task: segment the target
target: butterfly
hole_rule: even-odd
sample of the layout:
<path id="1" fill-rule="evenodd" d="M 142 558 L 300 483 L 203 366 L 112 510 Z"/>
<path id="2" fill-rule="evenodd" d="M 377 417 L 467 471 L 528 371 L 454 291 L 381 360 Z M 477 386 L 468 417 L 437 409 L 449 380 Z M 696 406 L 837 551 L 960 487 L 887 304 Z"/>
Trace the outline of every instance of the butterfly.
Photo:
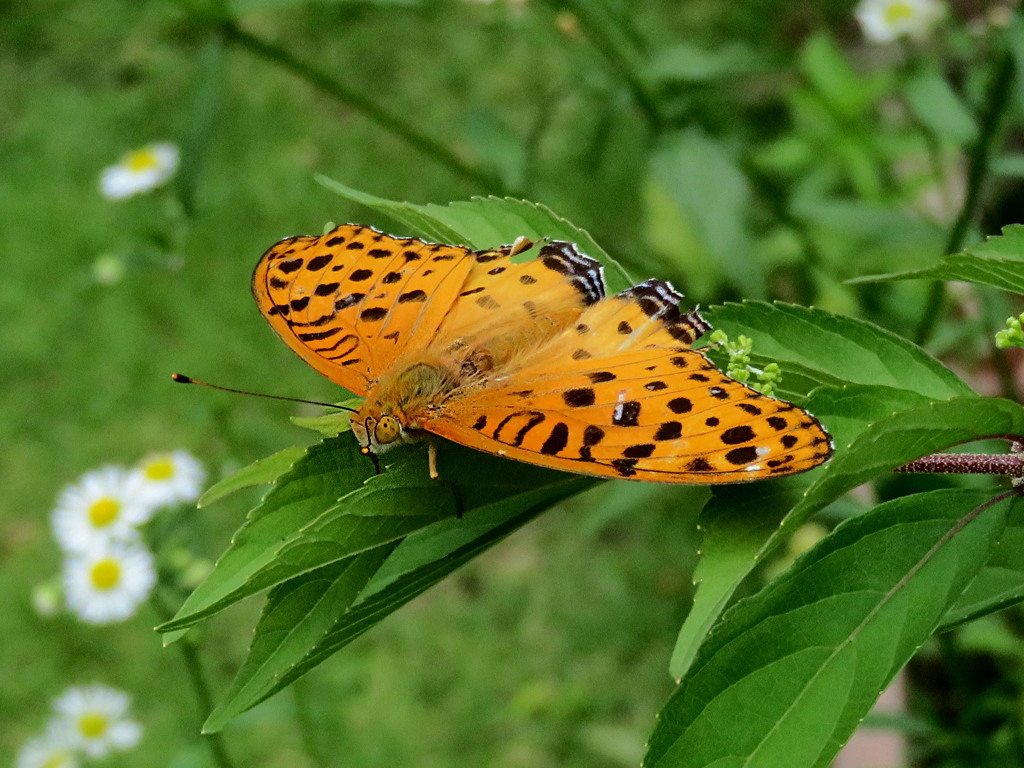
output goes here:
<path id="1" fill-rule="evenodd" d="M 371 227 L 347 223 L 321 236 L 288 237 L 270 248 L 256 266 L 251 286 L 259 309 L 275 331 L 308 364 L 335 383 L 365 399 L 350 420 L 362 452 L 374 458 L 391 447 L 426 436 L 438 436 L 487 453 L 570 472 L 609 478 L 695 484 L 742 482 L 805 471 L 829 459 L 833 449 L 829 434 L 811 414 L 792 404 L 762 394 L 723 374 L 692 344 L 710 328 L 696 310 L 680 311 L 681 294 L 665 281 L 650 279 L 613 296 L 606 296 L 601 264 L 565 241 L 548 241 L 532 259 L 512 258 L 534 247 L 526 238 L 494 249 L 478 250 L 387 235 Z M 430 439 L 429 474 L 437 479 L 436 446 Z"/>

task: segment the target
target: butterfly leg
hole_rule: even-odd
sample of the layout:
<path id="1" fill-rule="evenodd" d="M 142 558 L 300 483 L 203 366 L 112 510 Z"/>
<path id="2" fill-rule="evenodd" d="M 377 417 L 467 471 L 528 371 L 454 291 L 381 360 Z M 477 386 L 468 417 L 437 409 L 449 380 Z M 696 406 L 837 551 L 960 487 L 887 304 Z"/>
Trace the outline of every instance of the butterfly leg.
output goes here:
<path id="1" fill-rule="evenodd" d="M 461 497 L 458 488 L 456 484 L 440 477 L 437 467 L 437 442 L 432 438 L 428 438 L 428 470 L 431 479 L 438 481 L 450 487 L 452 492 L 456 507 L 456 519 L 462 519 L 464 514 Z"/>
<path id="2" fill-rule="evenodd" d="M 435 440 L 429 438 L 428 445 L 428 465 L 429 475 L 432 480 L 438 480 L 440 476 L 437 470 L 437 446 Z"/>

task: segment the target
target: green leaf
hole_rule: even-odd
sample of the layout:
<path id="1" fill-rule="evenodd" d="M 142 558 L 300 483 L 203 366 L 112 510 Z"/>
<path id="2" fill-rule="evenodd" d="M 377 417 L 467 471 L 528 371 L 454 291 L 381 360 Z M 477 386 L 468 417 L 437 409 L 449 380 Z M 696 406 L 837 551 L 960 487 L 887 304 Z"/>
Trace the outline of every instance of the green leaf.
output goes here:
<path id="1" fill-rule="evenodd" d="M 808 403 L 816 417 L 826 424 L 836 446 L 848 446 L 871 425 L 898 412 L 919 408 L 926 408 L 933 402 L 931 398 L 909 390 L 877 385 L 850 384 L 839 386 L 826 386 L 816 390 Z"/>
<path id="2" fill-rule="evenodd" d="M 951 371 L 922 349 L 903 338 L 868 322 L 815 309 L 780 303 L 744 302 L 714 306 L 702 313 L 714 327 L 723 329 L 732 337 L 744 334 L 753 339 L 755 352 L 782 362 L 795 363 L 813 371 L 819 371 L 834 379 L 861 384 L 880 385 L 913 391 L 937 400 L 971 394 L 971 389 Z"/>
<path id="3" fill-rule="evenodd" d="M 956 398 L 894 413 L 873 423 L 846 448 L 841 446 L 800 502 L 791 512 L 779 534 L 787 534 L 808 517 L 847 491 L 881 474 L 916 458 L 967 442 L 1001 436 L 1024 435 L 1024 407 L 1003 398 Z"/>
<path id="4" fill-rule="evenodd" d="M 502 459 L 448 443 L 438 444 L 442 482 L 429 479 L 425 446 L 410 446 L 390 452 L 386 458 L 393 459 L 382 475 L 373 476 L 368 461 L 351 438 L 344 436 L 315 445 L 305 459 L 280 481 L 233 540 L 231 547 L 204 583 L 191 595 L 174 619 L 160 627 L 160 632 L 186 628 L 246 597 L 320 567 L 400 539 L 440 519 L 463 513 L 468 517 L 475 508 L 516 496 L 524 490 L 543 486 L 563 480 L 566 474 Z"/>
<path id="5" fill-rule="evenodd" d="M 523 491 L 514 497 L 477 508 L 460 523 L 466 527 L 457 531 L 450 521 L 444 521 L 402 542 L 364 591 L 356 605 L 342 617 L 305 659 L 283 675 L 276 686 L 267 692 L 264 698 L 283 688 L 339 650 L 387 616 L 534 518 L 553 503 L 592 486 L 596 482 L 593 478 L 562 476 L 566 479 L 553 484 Z"/>
<path id="6" fill-rule="evenodd" d="M 224 99 L 225 82 L 227 77 L 227 42 L 223 35 L 214 32 L 198 54 L 195 79 L 186 98 L 183 112 L 187 117 L 181 143 L 181 163 L 175 182 L 185 211 L 191 214 L 195 212 L 197 190 L 206 156 L 215 135 Z"/>
<path id="7" fill-rule="evenodd" d="M 680 679 L 689 667 L 707 635 L 727 605 L 739 583 L 751 570 L 759 554 L 787 513 L 799 500 L 809 481 L 804 475 L 759 484 L 757 494 L 742 486 L 721 486 L 713 490 L 713 497 L 700 514 L 699 527 L 703 534 L 700 559 L 694 574 L 694 582 L 697 586 L 693 604 L 677 638 L 669 666 L 671 676 Z"/>
<path id="8" fill-rule="evenodd" d="M 582 252 L 600 261 L 605 267 L 605 278 L 611 292 L 618 292 L 634 284 L 625 270 L 602 249 L 585 230 L 578 228 L 543 205 L 510 198 L 479 197 L 442 206 L 431 204 L 424 205 L 386 200 L 354 189 L 324 176 L 317 176 L 317 181 L 327 188 L 347 198 L 393 217 L 427 238 L 446 244 L 461 244 L 472 248 L 483 249 L 512 242 L 521 235 L 536 241 L 546 237 L 574 242 Z"/>
<path id="9" fill-rule="evenodd" d="M 866 109 L 869 93 L 866 88 L 863 76 L 853 70 L 846 55 L 826 33 L 817 33 L 809 37 L 800 55 L 800 68 L 817 93 L 846 118 L 856 118 Z"/>
<path id="10" fill-rule="evenodd" d="M 563 479 L 547 484 L 516 484 L 518 492 L 476 507 L 461 520 L 447 519 L 415 533 L 395 547 L 392 543 L 319 568 L 285 582 L 271 592 L 250 653 L 227 698 L 218 706 L 203 728 L 208 732 L 220 729 L 233 717 L 282 689 L 404 604 L 525 523 L 555 502 L 595 484 L 594 479 L 547 473 Z"/>
<path id="11" fill-rule="evenodd" d="M 230 719 L 264 697 L 285 673 L 302 660 L 349 607 L 396 545 L 391 544 L 376 548 L 315 570 L 286 582 L 271 591 L 254 635 L 247 659 L 235 678 L 228 693 L 210 714 L 203 728 L 206 733 L 220 730 Z"/>
<path id="12" fill-rule="evenodd" d="M 654 53 L 650 62 L 644 69 L 644 74 L 648 79 L 666 82 L 698 83 L 747 75 L 765 70 L 764 58 L 742 42 L 727 42 L 708 48 L 703 48 L 690 41 L 686 41 L 662 47 Z"/>
<path id="13" fill-rule="evenodd" d="M 993 494 L 985 491 L 945 490 L 896 499 L 840 526 L 781 577 L 753 597 L 739 603 L 712 633 L 659 717 L 643 765 L 649 768 L 724 766 L 827 766 L 889 681 L 930 634 L 985 561 L 1004 524 L 1007 502 L 973 515 Z"/>
<path id="14" fill-rule="evenodd" d="M 300 427 L 313 430 L 325 436 L 333 437 L 351 431 L 350 414 L 346 412 L 337 412 L 321 416 L 309 417 L 291 416 L 290 421 Z"/>
<path id="15" fill-rule="evenodd" d="M 935 70 L 920 71 L 908 80 L 904 87 L 904 94 L 913 112 L 920 122 L 936 137 L 958 146 L 966 146 L 977 137 L 978 127 L 973 117 L 939 71 Z"/>
<path id="16" fill-rule="evenodd" d="M 934 267 L 858 278 L 848 282 L 881 282 L 912 279 L 955 280 L 990 286 L 1003 290 L 1024 294 L 1024 225 L 1013 224 L 1003 228 L 1001 236 L 994 236 L 959 253 L 944 256 Z"/>
<path id="17" fill-rule="evenodd" d="M 1020 555 L 1024 548 L 1024 505 L 1018 503 L 1012 507 L 1010 519 L 1000 540 L 977 577 L 943 618 L 941 628 L 947 629 L 1024 601 L 1024 563 Z"/>
<path id="18" fill-rule="evenodd" d="M 242 590 L 255 574 L 273 562 L 283 542 L 293 539 L 300 530 L 336 504 L 340 498 L 360 486 L 373 473 L 368 460 L 357 452 L 350 437 L 344 436 L 311 446 L 286 474 L 282 475 L 260 505 L 254 509 L 208 577 L 187 599 L 173 620 L 158 630 L 164 631 L 186 627 L 235 600 L 230 597 Z"/>
<path id="19" fill-rule="evenodd" d="M 750 205 L 749 183 L 734 159 L 723 145 L 695 128 L 663 140 L 652 156 L 650 167 L 651 177 L 665 189 L 692 234 L 693 249 L 687 249 L 671 255 L 687 272 L 719 268 L 722 274 L 747 296 L 758 298 L 765 294 L 764 271 L 745 227 Z"/>
<path id="20" fill-rule="evenodd" d="M 911 460 L 965 442 L 1001 435 L 1024 434 L 1024 408 L 1008 400 L 975 397 L 933 402 L 881 416 L 862 431 L 849 445 L 837 444 L 837 452 L 827 464 L 799 477 L 762 484 L 746 506 L 756 510 L 763 496 L 765 522 L 752 522 L 731 517 L 728 510 L 742 506 L 738 498 L 743 488 L 721 488 L 714 491 L 715 498 L 722 497 L 721 508 L 714 501 L 700 523 L 705 532 L 702 563 L 697 572 L 701 580 L 693 610 L 684 623 L 673 655 L 672 673 L 681 676 L 704 632 L 710 627 L 744 578 L 774 549 L 810 517 L 849 490 Z M 841 394 L 828 387 L 812 394 L 806 408 L 822 417 L 824 425 L 829 426 L 828 412 L 847 414 L 856 404 L 843 408 Z M 853 388 L 849 392 L 862 403 L 873 395 L 880 401 L 870 406 L 883 414 L 890 406 L 882 400 L 886 390 Z M 794 484 L 802 493 L 785 515 L 780 512 L 787 490 L 773 490 L 778 482 Z M 707 581 L 707 594 L 700 594 L 705 588 L 703 572 L 714 573 Z M 896 395 L 893 404 L 902 403 L 903 393 Z M 860 417 L 867 420 L 871 412 L 861 410 Z"/>
<path id="21" fill-rule="evenodd" d="M 197 503 L 198 508 L 205 507 L 239 490 L 273 482 L 293 465 L 305 452 L 304 448 L 297 446 L 288 448 L 256 461 L 232 475 L 217 482 L 202 494 Z"/>

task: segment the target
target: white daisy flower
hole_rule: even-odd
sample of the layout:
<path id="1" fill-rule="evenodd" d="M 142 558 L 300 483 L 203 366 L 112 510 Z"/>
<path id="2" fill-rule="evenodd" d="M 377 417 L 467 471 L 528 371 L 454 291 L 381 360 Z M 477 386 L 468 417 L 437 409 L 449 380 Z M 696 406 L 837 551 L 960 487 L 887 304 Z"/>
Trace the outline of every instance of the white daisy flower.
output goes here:
<path id="1" fill-rule="evenodd" d="M 162 185 L 173 176 L 179 166 L 179 149 L 172 143 L 155 143 L 125 154 L 116 165 L 107 167 L 101 172 L 99 184 L 102 195 L 110 200 L 118 200 L 151 190 Z"/>
<path id="2" fill-rule="evenodd" d="M 142 726 L 126 717 L 131 698 L 125 693 L 103 685 L 92 685 L 69 688 L 55 700 L 53 705 L 58 720 L 68 726 L 73 746 L 93 758 L 103 757 L 114 751 L 125 751 L 137 745 L 142 735 Z"/>
<path id="3" fill-rule="evenodd" d="M 74 748 L 71 743 L 69 730 L 63 723 L 53 722 L 44 734 L 30 739 L 20 748 L 14 763 L 15 768 L 78 768 L 79 762 Z"/>
<path id="4" fill-rule="evenodd" d="M 80 619 L 88 623 L 105 624 L 124 620 L 134 615 L 138 606 L 148 597 L 156 581 L 153 555 L 139 542 L 111 541 L 87 551 L 71 553 L 64 562 L 64 591 L 68 609 Z"/>
<path id="5" fill-rule="evenodd" d="M 59 496 L 52 518 L 54 534 L 61 547 L 67 551 L 83 551 L 113 539 L 120 540 L 136 538 L 135 527 L 145 522 L 151 517 L 154 507 L 146 501 L 144 486 L 137 474 L 120 467 L 108 466 L 85 474 L 76 483 L 66 487 Z"/>
<path id="6" fill-rule="evenodd" d="M 206 474 L 202 464 L 186 451 L 179 450 L 168 453 L 153 454 L 142 460 L 136 467 L 138 473 L 141 477 L 144 497 L 153 507 L 167 506 L 185 502 L 194 502 L 200 495 Z"/>
<path id="7" fill-rule="evenodd" d="M 890 43 L 904 36 L 920 39 L 926 36 L 945 13 L 947 7 L 939 0 L 861 0 L 854 13 L 866 39 L 875 43 Z"/>

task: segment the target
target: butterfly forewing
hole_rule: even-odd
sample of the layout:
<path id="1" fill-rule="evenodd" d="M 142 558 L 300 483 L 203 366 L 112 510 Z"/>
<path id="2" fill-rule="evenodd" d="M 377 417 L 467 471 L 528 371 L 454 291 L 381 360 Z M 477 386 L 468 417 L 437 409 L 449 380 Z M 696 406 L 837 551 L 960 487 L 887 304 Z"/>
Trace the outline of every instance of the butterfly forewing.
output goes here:
<path id="1" fill-rule="evenodd" d="M 320 237 L 286 238 L 268 250 L 257 266 L 252 284 L 258 307 L 283 340 L 315 369 L 355 394 L 365 395 L 375 379 L 406 349 L 425 347 L 454 303 L 473 263 L 469 249 L 387 236 L 369 227 L 345 224 Z"/>

